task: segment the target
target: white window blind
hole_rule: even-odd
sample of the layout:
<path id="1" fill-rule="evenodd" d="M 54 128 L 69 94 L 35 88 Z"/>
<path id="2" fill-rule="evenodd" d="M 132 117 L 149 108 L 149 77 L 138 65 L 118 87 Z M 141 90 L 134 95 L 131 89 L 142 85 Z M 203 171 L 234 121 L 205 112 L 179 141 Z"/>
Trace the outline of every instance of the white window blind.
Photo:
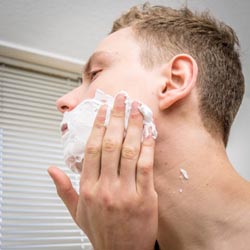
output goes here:
<path id="1" fill-rule="evenodd" d="M 91 248 L 87 238 L 75 224 L 61 201 L 58 197 L 54 186 L 47 172 L 48 165 L 54 164 L 64 169 L 77 186 L 78 177 L 70 172 L 64 164 L 62 156 L 62 150 L 60 138 L 59 125 L 62 117 L 55 108 L 55 100 L 79 84 L 77 80 L 47 75 L 42 73 L 25 70 L 1 63 L 0 68 L 0 246 L 0 250 L 29 249 L 44 249 L 48 250 L 65 249 L 69 250 L 82 249 L 86 250 Z"/>

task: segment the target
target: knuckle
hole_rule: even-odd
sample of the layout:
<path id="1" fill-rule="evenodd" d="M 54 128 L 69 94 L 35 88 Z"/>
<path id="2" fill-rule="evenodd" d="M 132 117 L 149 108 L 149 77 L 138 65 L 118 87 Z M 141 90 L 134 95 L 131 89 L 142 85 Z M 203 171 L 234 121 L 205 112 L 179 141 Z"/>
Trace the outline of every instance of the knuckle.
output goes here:
<path id="1" fill-rule="evenodd" d="M 154 148 L 155 142 L 153 138 L 148 139 L 144 140 L 146 139 L 143 140 L 143 145 L 147 151 L 150 151 Z"/>
<path id="2" fill-rule="evenodd" d="M 57 193 L 59 197 L 63 199 L 63 198 L 72 192 L 72 187 L 69 185 L 65 185 L 67 186 L 64 186 L 57 188 Z"/>
<path id="3" fill-rule="evenodd" d="M 129 197 L 128 197 L 125 199 L 123 199 L 122 204 L 123 210 L 128 211 L 130 211 L 136 208 L 137 210 L 138 205 L 138 201 L 135 197 L 131 196 Z"/>
<path id="4" fill-rule="evenodd" d="M 150 164 L 141 164 L 143 165 L 138 164 L 138 170 L 140 174 L 146 176 L 150 174 L 153 169 L 153 166 Z"/>
<path id="5" fill-rule="evenodd" d="M 140 212 L 140 214 L 145 216 L 146 217 L 150 217 L 148 218 L 152 217 L 153 214 L 155 214 L 155 212 L 157 209 L 157 205 L 153 204 L 149 204 L 151 205 L 145 205 L 147 206 L 144 205 L 139 208 Z"/>
<path id="6" fill-rule="evenodd" d="M 114 199 L 113 199 L 111 194 L 108 192 L 104 192 L 106 191 L 102 192 L 101 193 L 99 197 L 100 205 L 106 210 L 110 211 L 115 209 L 115 204 Z"/>
<path id="7" fill-rule="evenodd" d="M 126 159 L 130 159 L 132 160 L 136 158 L 137 158 L 137 157 L 139 153 L 139 148 L 133 147 L 126 145 L 124 145 L 122 151 L 122 157 Z"/>
<path id="8" fill-rule="evenodd" d="M 119 107 L 121 106 L 116 106 L 111 112 L 111 116 L 117 118 L 123 118 L 125 114 L 125 111 L 123 106 Z"/>
<path id="9" fill-rule="evenodd" d="M 153 202 L 154 200 L 157 205 L 158 203 L 158 195 L 156 191 L 154 189 L 152 192 L 152 196 Z"/>
<path id="10" fill-rule="evenodd" d="M 98 113 L 95 120 L 94 124 L 94 128 L 95 127 L 99 129 L 100 128 L 104 128 L 105 126 L 104 127 L 106 116 L 107 115 L 100 114 Z"/>
<path id="11" fill-rule="evenodd" d="M 89 189 L 83 188 L 82 187 L 80 194 L 85 203 L 88 204 L 92 203 L 93 199 L 93 196 Z"/>
<path id="12" fill-rule="evenodd" d="M 142 121 L 143 119 L 143 118 L 142 114 L 138 111 L 136 112 L 131 112 L 130 115 L 130 119 L 134 120 L 138 120 Z"/>
<path id="13" fill-rule="evenodd" d="M 117 143 L 113 140 L 112 139 L 104 138 L 102 147 L 103 149 L 103 151 L 109 152 L 113 152 L 117 150 L 118 148 L 119 150 L 119 146 L 118 143 Z"/>
<path id="14" fill-rule="evenodd" d="M 151 204 L 157 204 L 158 202 L 158 195 L 154 188 L 152 188 L 148 195 L 148 197 L 151 202 Z"/>
<path id="15" fill-rule="evenodd" d="M 101 146 L 94 144 L 87 143 L 85 150 L 85 154 L 94 155 L 96 155 L 100 153 L 101 151 Z"/>
<path id="16" fill-rule="evenodd" d="M 105 121 L 106 120 L 101 117 L 97 117 L 95 123 L 94 122 L 94 127 L 98 129 L 102 129 L 106 126 L 104 126 Z"/>

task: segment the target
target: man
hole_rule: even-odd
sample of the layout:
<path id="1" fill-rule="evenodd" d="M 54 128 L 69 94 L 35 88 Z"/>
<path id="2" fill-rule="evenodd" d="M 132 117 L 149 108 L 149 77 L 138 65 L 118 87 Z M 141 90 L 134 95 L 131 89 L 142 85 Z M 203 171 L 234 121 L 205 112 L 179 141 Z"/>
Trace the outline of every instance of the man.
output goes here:
<path id="1" fill-rule="evenodd" d="M 249 184 L 236 173 L 228 159 L 225 150 L 231 125 L 241 103 L 244 91 L 244 82 L 238 50 L 238 40 L 233 30 L 228 26 L 213 19 L 207 14 L 195 14 L 187 9 L 175 10 L 165 7 L 152 7 L 145 5 L 141 8 L 135 7 L 115 21 L 111 34 L 100 43 L 86 67 L 82 85 L 58 100 L 57 105 L 61 112 L 69 111 L 75 108 L 82 100 L 93 97 L 97 88 L 114 96 L 121 90 L 125 90 L 133 100 L 140 100 L 152 109 L 159 136 L 156 141 L 150 135 L 141 142 L 142 126 L 142 116 L 138 110 L 138 102 L 134 102 L 127 132 L 124 139 L 124 97 L 121 93 L 116 98 L 109 125 L 104 128 L 105 105 L 99 111 L 86 150 L 81 179 L 79 197 L 66 175 L 54 166 L 48 170 L 56 185 L 58 193 L 66 205 L 75 221 L 85 232 L 96 250 L 128 249 L 153 250 L 156 239 L 161 250 L 214 249 L 249 249 L 250 239 L 250 201 Z"/>

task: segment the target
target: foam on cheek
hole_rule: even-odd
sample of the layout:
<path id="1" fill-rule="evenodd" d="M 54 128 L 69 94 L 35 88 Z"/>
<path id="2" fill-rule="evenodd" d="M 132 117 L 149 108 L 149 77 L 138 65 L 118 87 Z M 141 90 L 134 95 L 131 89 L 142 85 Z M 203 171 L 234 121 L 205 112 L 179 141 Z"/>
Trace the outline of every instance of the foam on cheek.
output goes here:
<path id="1" fill-rule="evenodd" d="M 67 123 L 68 131 L 62 136 L 62 140 L 64 151 L 64 160 L 71 170 L 77 173 L 81 172 L 82 161 L 84 157 L 84 153 L 87 141 L 90 135 L 97 112 L 103 103 L 107 104 L 107 110 L 105 122 L 105 127 L 109 123 L 111 111 L 113 106 L 114 100 L 112 96 L 106 94 L 98 89 L 93 99 L 88 99 L 80 103 L 76 108 L 69 112 L 65 112 L 61 126 Z M 151 132 L 154 139 L 156 139 L 157 133 L 155 125 L 153 122 L 153 115 L 151 109 L 144 104 L 139 105 L 139 110 L 142 114 L 144 118 L 144 127 L 143 136 L 147 137 L 149 134 Z M 127 128 L 128 124 L 129 115 L 131 110 L 131 106 L 132 102 L 126 92 L 122 91 L 126 97 L 125 106 L 126 104 L 125 121 L 125 129 Z"/>

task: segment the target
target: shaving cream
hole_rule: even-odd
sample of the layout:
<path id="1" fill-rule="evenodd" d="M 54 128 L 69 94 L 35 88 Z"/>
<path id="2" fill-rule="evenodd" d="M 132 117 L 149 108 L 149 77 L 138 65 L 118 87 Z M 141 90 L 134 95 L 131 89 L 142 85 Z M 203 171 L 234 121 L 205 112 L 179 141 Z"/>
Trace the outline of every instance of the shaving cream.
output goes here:
<path id="1" fill-rule="evenodd" d="M 83 101 L 70 112 L 65 112 L 60 126 L 62 133 L 62 137 L 63 151 L 64 159 L 66 163 L 73 172 L 80 173 L 82 169 L 82 162 L 84 158 L 84 154 L 85 148 L 93 126 L 95 118 L 99 109 L 103 104 L 107 104 L 107 109 L 105 123 L 104 125 L 107 126 L 109 122 L 110 118 L 111 110 L 113 106 L 114 102 L 114 97 L 106 94 L 102 90 L 97 89 L 95 95 L 93 99 L 87 99 Z M 142 114 L 144 118 L 143 123 L 144 126 L 143 131 L 143 137 L 147 137 L 151 131 L 153 139 L 156 139 L 157 135 L 157 131 L 154 123 L 153 122 L 153 117 L 152 112 L 149 107 L 142 103 L 141 104 L 138 109 Z M 128 96 L 127 92 L 121 91 L 126 96 L 125 107 L 125 130 L 127 129 L 129 116 L 131 108 L 132 102 Z"/>

